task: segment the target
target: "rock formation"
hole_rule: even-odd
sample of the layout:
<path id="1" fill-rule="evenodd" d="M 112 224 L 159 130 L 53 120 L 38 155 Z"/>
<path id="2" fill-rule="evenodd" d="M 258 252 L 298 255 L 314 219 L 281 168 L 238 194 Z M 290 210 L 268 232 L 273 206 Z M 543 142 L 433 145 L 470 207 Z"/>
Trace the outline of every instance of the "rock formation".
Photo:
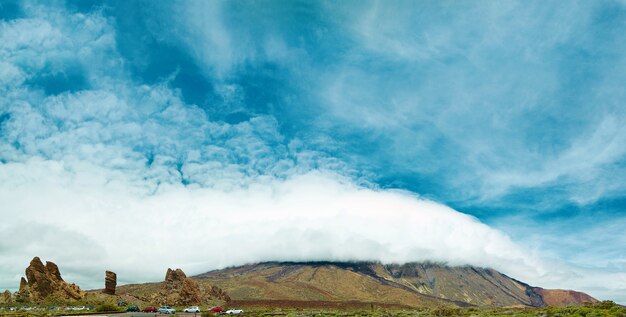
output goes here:
<path id="1" fill-rule="evenodd" d="M 111 295 L 115 295 L 116 287 L 116 273 L 109 271 L 105 271 L 105 289 L 104 287 L 103 293 Z"/>
<path id="2" fill-rule="evenodd" d="M 19 290 L 16 295 L 16 301 L 19 302 L 29 302 L 31 299 L 31 294 L 30 289 L 28 283 L 24 277 L 22 277 L 20 281 L 20 286 Z"/>
<path id="3" fill-rule="evenodd" d="M 206 288 L 199 285 L 195 280 L 188 278 L 184 272 L 180 269 L 168 269 L 166 273 L 165 280 L 161 283 L 160 291 L 151 295 L 148 301 L 156 302 L 160 304 L 177 305 L 202 305 L 208 303 L 209 300 L 221 300 L 228 301 L 230 299 L 226 293 L 218 287 L 215 286 Z"/>
<path id="4" fill-rule="evenodd" d="M 188 277 L 186 275 L 179 267 L 175 270 L 168 268 L 162 288 L 166 290 L 173 290 L 179 288 L 184 280 Z"/>
<path id="5" fill-rule="evenodd" d="M 5 290 L 1 298 L 0 299 L 0 303 L 7 305 L 13 304 L 12 303 L 12 295 L 10 291 L 9 290 Z"/>
<path id="6" fill-rule="evenodd" d="M 213 299 L 222 300 L 226 302 L 228 302 L 231 300 L 227 293 L 223 290 L 220 288 L 216 286 L 212 286 L 209 288 L 207 288 L 207 294 L 209 299 Z"/>
<path id="7" fill-rule="evenodd" d="M 56 282 L 64 282 L 64 281 L 61 276 L 58 266 L 54 263 L 49 261 L 46 261 L 46 269 L 51 279 Z"/>
<path id="8" fill-rule="evenodd" d="M 200 290 L 200 288 L 197 282 L 189 278 L 185 278 L 182 282 L 182 285 L 180 291 L 180 303 L 185 305 L 189 304 L 189 305 L 193 304 L 200 305 L 203 303 L 203 296 Z"/>
<path id="9" fill-rule="evenodd" d="M 201 305 L 203 302 L 203 297 L 198 283 L 188 278 L 182 270 L 178 268 L 177 270 L 168 269 L 166 273 L 165 280 L 162 285 L 160 294 L 161 296 L 161 302 L 173 305 Z"/>
<path id="10" fill-rule="evenodd" d="M 34 257 L 30 264 L 25 270 L 26 278 L 22 277 L 20 284 L 20 289 L 18 292 L 18 299 L 22 301 L 31 302 L 35 302 L 43 300 L 51 296 L 61 299 L 77 300 L 82 298 L 84 294 L 79 287 L 74 284 L 66 283 L 62 278 L 58 266 L 52 262 L 46 262 L 46 266 L 42 263 L 39 257 Z"/>

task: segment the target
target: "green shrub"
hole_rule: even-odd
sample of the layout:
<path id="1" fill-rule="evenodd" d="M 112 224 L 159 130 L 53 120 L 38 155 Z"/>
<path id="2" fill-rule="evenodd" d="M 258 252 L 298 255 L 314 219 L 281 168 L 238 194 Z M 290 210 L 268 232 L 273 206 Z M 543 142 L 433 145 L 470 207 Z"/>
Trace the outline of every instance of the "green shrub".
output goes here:
<path id="1" fill-rule="evenodd" d="M 103 303 L 99 305 L 97 305 L 95 311 L 98 312 L 104 312 L 117 311 L 119 310 L 118 306 L 112 303 Z"/>
<path id="2" fill-rule="evenodd" d="M 604 300 L 606 301 L 601 301 L 601 302 L 594 305 L 594 307 L 602 309 L 610 309 L 616 306 L 615 302 L 608 300 Z"/>
<path id="3" fill-rule="evenodd" d="M 461 311 L 459 308 L 440 307 L 432 311 L 435 316 L 441 317 L 445 317 L 456 316 L 460 315 Z"/>

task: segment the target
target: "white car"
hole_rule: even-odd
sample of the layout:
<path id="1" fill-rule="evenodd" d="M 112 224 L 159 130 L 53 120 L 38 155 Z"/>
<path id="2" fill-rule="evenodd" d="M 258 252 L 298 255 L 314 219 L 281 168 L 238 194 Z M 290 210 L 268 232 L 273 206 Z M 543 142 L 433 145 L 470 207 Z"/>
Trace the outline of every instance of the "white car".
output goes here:
<path id="1" fill-rule="evenodd" d="M 159 306 L 158 313 L 161 314 L 175 314 L 176 312 L 177 311 L 169 306 L 161 306 L 160 308 Z"/>
<path id="2" fill-rule="evenodd" d="M 225 314 L 231 315 L 235 314 L 239 314 L 243 313 L 243 310 L 239 309 L 230 309 L 225 312 Z"/>
<path id="3" fill-rule="evenodd" d="M 200 311 L 199 307 L 197 306 L 194 306 L 186 308 L 184 310 L 185 313 L 199 313 Z"/>

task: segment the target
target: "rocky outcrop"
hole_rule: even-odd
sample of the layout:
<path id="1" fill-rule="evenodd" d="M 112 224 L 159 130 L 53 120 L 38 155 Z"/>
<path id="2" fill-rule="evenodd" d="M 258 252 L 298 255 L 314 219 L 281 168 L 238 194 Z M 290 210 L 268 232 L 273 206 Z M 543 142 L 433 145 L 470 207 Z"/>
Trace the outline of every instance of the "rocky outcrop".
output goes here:
<path id="1" fill-rule="evenodd" d="M 232 301 L 231 300 L 231 299 L 227 293 L 223 290 L 217 286 L 209 286 L 211 287 L 207 287 L 207 294 L 209 299 L 213 299 L 222 300 L 226 302 Z"/>
<path id="2" fill-rule="evenodd" d="M 64 281 L 61 276 L 60 271 L 58 267 L 55 263 L 48 261 L 46 261 L 46 265 L 45 267 L 49 276 L 52 281 L 57 283 L 61 282 L 65 282 Z"/>
<path id="3" fill-rule="evenodd" d="M 165 276 L 165 280 L 161 284 L 159 291 L 148 296 L 145 300 L 151 302 L 176 306 L 181 305 L 201 305 L 208 304 L 211 300 L 214 304 L 215 300 L 228 301 L 230 300 L 229 296 L 221 289 L 215 286 L 209 286 L 205 287 L 200 285 L 193 278 L 188 278 L 184 272 L 180 269 L 168 269 Z M 124 287 L 120 287 L 122 294 L 124 294 Z"/>
<path id="4" fill-rule="evenodd" d="M 197 282 L 187 277 L 185 273 L 179 268 L 177 269 L 168 269 L 166 273 L 165 279 L 161 287 L 160 298 L 160 302 L 172 305 L 201 305 L 204 301 L 204 297 Z"/>
<path id="5" fill-rule="evenodd" d="M 105 289 L 104 287 L 103 293 L 111 295 L 115 295 L 116 287 L 117 284 L 116 281 L 117 278 L 116 273 L 109 271 L 105 271 Z"/>
<path id="6" fill-rule="evenodd" d="M 26 278 L 22 277 L 20 284 L 20 289 L 18 293 L 18 299 L 25 302 L 36 302 L 41 301 L 51 296 L 53 296 L 59 299 L 76 300 L 81 299 L 84 295 L 80 288 L 74 284 L 66 283 L 61 276 L 58 266 L 54 263 L 49 261 L 44 265 L 39 257 L 34 257 L 25 271 Z"/>
<path id="7" fill-rule="evenodd" d="M 27 280 L 23 277 L 21 277 L 19 291 L 28 290 L 28 284 Z"/>
<path id="8" fill-rule="evenodd" d="M 0 298 L 0 303 L 3 304 L 8 305 L 12 304 L 12 295 L 10 291 L 6 289 Z"/>
<path id="9" fill-rule="evenodd" d="M 165 290 L 174 290 L 180 287 L 182 283 L 187 277 L 185 273 L 179 268 L 175 270 L 168 268 L 162 288 Z"/>
<path id="10" fill-rule="evenodd" d="M 31 301 L 31 294 L 30 289 L 28 283 L 24 277 L 22 277 L 20 281 L 20 286 L 19 290 L 16 295 L 16 301 L 22 303 Z"/>
<path id="11" fill-rule="evenodd" d="M 180 303 L 184 305 L 193 305 L 191 304 L 200 305 L 203 303 L 203 296 L 200 290 L 200 288 L 197 282 L 189 278 L 185 278 L 182 282 L 180 293 Z"/>
<path id="12" fill-rule="evenodd" d="M 25 272 L 27 281 L 31 294 L 34 300 L 42 299 L 52 294 L 54 290 L 53 285 L 53 278 L 56 279 L 56 276 L 52 278 L 52 274 L 48 273 L 47 269 L 38 257 L 35 257 L 30 263 Z"/>

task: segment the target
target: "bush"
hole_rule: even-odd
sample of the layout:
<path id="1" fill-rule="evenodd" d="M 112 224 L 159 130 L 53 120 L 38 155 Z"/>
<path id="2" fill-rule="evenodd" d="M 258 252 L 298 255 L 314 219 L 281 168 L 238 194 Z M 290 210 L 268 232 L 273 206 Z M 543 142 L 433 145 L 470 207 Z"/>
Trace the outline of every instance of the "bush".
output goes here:
<path id="1" fill-rule="evenodd" d="M 103 303 L 99 305 L 98 305 L 95 310 L 97 312 L 104 312 L 117 311 L 119 310 L 118 306 L 115 305 L 111 303 Z"/>
<path id="2" fill-rule="evenodd" d="M 436 316 L 441 317 L 445 317 L 456 316 L 460 315 L 461 311 L 459 308 L 454 308 L 442 307 L 434 310 L 433 313 Z"/>
<path id="3" fill-rule="evenodd" d="M 611 308 L 616 306 L 615 302 L 608 300 L 604 300 L 606 301 L 603 301 L 594 305 L 596 308 L 603 309 L 611 309 Z"/>

